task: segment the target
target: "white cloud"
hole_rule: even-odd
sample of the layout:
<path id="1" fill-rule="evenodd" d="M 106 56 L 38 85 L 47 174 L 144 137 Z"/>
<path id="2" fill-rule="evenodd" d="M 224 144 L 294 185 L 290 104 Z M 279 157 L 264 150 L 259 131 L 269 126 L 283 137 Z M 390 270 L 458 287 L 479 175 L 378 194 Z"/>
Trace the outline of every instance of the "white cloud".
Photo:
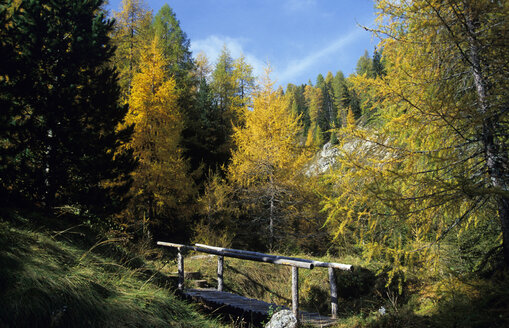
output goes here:
<path id="1" fill-rule="evenodd" d="M 349 49 L 354 42 L 365 33 L 362 29 L 356 28 L 349 33 L 334 40 L 321 49 L 310 49 L 311 52 L 305 57 L 291 60 L 286 63 L 270 62 L 269 57 L 263 60 L 246 50 L 247 39 L 233 38 L 226 36 L 213 35 L 201 40 L 196 40 L 191 42 L 191 50 L 195 55 L 201 52 L 205 52 L 211 64 L 215 64 L 221 52 L 224 44 L 228 48 L 233 58 L 238 58 L 243 54 L 247 61 L 253 68 L 253 74 L 256 77 L 262 77 L 269 62 L 272 67 L 272 72 L 271 77 L 276 83 L 276 85 L 284 85 L 288 83 L 292 83 L 303 78 L 310 78 L 312 74 L 318 74 L 319 71 L 314 72 L 310 75 L 310 71 L 315 67 L 319 67 L 320 63 L 330 57 L 337 56 L 341 56 L 341 53 Z"/>
<path id="2" fill-rule="evenodd" d="M 310 54 L 303 58 L 290 61 L 286 67 L 282 70 L 277 70 L 276 74 L 280 82 L 283 82 L 295 80 L 298 76 L 305 72 L 311 67 L 317 64 L 326 57 L 331 56 L 343 50 L 364 32 L 358 28 L 345 35 L 338 38 L 324 48 L 317 50 L 315 50 Z"/>
<path id="3" fill-rule="evenodd" d="M 266 63 L 258 58 L 253 54 L 244 50 L 244 46 L 247 41 L 244 39 L 238 39 L 225 36 L 212 35 L 205 39 L 193 41 L 191 43 L 191 50 L 195 55 L 201 52 L 204 52 L 211 63 L 215 63 L 220 55 L 225 44 L 234 59 L 238 58 L 242 55 L 244 55 L 246 62 L 253 67 L 253 73 L 255 76 L 259 76 L 263 73 Z"/>
<path id="4" fill-rule="evenodd" d="M 317 1 L 315 0 L 287 0 L 284 4 L 284 9 L 289 12 L 293 12 L 306 10 L 315 5 Z"/>

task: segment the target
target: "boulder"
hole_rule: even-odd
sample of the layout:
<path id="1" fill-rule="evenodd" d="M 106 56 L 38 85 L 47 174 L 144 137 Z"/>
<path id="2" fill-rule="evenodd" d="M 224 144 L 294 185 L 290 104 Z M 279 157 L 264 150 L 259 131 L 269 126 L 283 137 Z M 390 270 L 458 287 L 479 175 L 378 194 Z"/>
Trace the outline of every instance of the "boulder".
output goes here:
<path id="1" fill-rule="evenodd" d="M 293 313 L 289 310 L 282 310 L 274 314 L 268 323 L 265 327 L 266 328 L 296 328 L 297 326 L 297 319 Z"/>

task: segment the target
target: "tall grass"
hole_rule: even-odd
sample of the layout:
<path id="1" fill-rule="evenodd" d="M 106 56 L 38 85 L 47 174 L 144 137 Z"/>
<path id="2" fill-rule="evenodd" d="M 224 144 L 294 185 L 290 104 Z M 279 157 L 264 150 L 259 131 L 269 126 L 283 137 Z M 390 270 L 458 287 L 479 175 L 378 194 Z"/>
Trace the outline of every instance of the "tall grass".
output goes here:
<path id="1" fill-rule="evenodd" d="M 216 321 L 206 318 L 198 313 L 195 308 L 177 298 L 171 290 L 171 284 L 154 283 L 155 274 L 147 276 L 146 269 L 138 264 L 139 269 L 135 269 L 113 257 L 107 257 L 96 251 L 101 247 L 91 250 L 65 240 L 62 236 L 54 233 L 31 230 L 5 221 L 0 221 L 0 327 L 217 327 L 222 325 Z"/>

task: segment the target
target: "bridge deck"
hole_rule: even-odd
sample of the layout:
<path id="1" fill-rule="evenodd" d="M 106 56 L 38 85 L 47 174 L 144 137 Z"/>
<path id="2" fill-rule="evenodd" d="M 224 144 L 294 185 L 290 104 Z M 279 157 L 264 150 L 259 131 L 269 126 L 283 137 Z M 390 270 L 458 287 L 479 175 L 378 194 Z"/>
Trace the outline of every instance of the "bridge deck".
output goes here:
<path id="1" fill-rule="evenodd" d="M 220 308 L 231 313 L 242 315 L 248 315 L 252 318 L 256 318 L 260 320 L 266 319 L 270 311 L 273 311 L 279 306 L 277 305 L 227 292 L 221 292 L 214 289 L 189 289 L 184 291 L 184 295 L 188 298 L 202 303 L 213 308 Z M 306 324 L 315 325 L 321 327 L 326 327 L 334 324 L 337 321 L 332 318 L 315 313 L 299 312 L 301 322 Z M 285 309 L 289 309 L 286 307 L 279 307 Z"/>

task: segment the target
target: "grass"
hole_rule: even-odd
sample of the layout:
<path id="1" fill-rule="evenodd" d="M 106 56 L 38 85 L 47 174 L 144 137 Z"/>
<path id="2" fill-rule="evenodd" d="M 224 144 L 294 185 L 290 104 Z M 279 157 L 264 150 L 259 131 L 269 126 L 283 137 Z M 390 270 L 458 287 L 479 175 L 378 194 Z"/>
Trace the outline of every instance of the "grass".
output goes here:
<path id="1" fill-rule="evenodd" d="M 223 326 L 218 320 L 207 318 L 198 312 L 196 308 L 177 298 L 173 291 L 173 282 L 160 275 L 138 260 L 126 259 L 119 261 L 118 257 L 105 255 L 106 242 L 93 249 L 84 241 L 88 236 L 78 233 L 72 229 L 64 233 L 55 232 L 44 228 L 28 228 L 22 221 L 28 221 L 21 216 L 14 224 L 12 219 L 5 220 L 5 215 L 0 222 L 0 327 L 219 327 Z"/>

